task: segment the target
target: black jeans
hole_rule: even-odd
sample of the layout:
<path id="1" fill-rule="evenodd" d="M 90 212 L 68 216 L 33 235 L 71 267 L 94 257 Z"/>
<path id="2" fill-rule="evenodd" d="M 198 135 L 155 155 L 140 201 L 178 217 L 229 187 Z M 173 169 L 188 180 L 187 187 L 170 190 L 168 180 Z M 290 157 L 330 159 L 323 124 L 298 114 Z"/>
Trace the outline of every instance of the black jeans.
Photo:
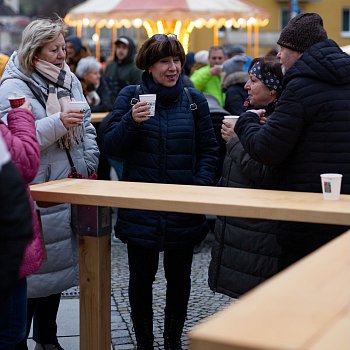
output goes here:
<path id="1" fill-rule="evenodd" d="M 155 249 L 149 249 L 128 244 L 128 256 L 130 277 L 129 282 L 129 298 L 132 314 L 136 317 L 144 317 L 147 315 L 152 315 L 152 287 L 158 267 L 159 257 L 159 251 Z M 191 287 L 191 268 L 193 256 L 193 247 L 184 248 L 164 251 L 164 269 L 167 282 L 166 293 L 166 309 L 175 313 L 186 314 Z"/>
<path id="2" fill-rule="evenodd" d="M 57 326 L 56 319 L 61 297 L 61 293 L 57 293 L 46 297 L 36 298 L 31 298 L 27 299 L 27 316 L 26 337 L 20 344 L 16 346 L 16 350 L 27 350 L 27 339 L 30 331 L 32 319 L 33 319 L 33 340 L 41 344 L 57 344 Z"/>

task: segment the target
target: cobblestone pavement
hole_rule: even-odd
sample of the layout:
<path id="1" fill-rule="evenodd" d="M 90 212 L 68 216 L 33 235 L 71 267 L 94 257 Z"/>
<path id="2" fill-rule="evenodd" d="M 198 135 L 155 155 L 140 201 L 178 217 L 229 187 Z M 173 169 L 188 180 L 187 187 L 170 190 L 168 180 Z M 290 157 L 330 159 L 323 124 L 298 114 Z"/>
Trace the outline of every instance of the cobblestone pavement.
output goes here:
<path id="1" fill-rule="evenodd" d="M 132 326 L 130 315 L 130 308 L 128 298 L 128 269 L 126 245 L 117 240 L 112 240 L 112 322 L 111 326 L 112 332 L 112 341 L 113 349 L 118 350 L 128 350 L 135 349 L 136 342 Z M 185 325 L 182 341 L 184 350 L 188 349 L 188 339 L 187 334 L 191 328 L 199 323 L 207 317 L 222 309 L 234 301 L 233 299 L 218 293 L 214 294 L 209 288 L 207 282 L 207 272 L 210 259 L 210 243 L 212 236 L 209 234 L 202 247 L 201 251 L 194 255 L 191 278 L 192 280 L 192 287 L 187 319 Z M 161 255 L 158 272 L 154 283 L 153 294 L 153 298 L 155 349 L 163 349 L 163 314 L 165 302 L 165 278 L 164 276 L 162 254 Z"/>

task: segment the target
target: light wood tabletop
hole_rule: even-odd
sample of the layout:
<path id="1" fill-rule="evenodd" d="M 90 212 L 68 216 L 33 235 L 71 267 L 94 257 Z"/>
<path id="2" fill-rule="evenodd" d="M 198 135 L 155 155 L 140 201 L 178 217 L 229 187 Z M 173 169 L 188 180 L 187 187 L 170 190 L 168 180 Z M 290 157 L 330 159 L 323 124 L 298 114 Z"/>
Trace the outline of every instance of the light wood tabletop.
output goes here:
<path id="1" fill-rule="evenodd" d="M 98 112 L 94 113 L 91 113 L 91 123 L 98 123 L 102 122 L 104 118 L 108 115 L 108 112 Z"/>
<path id="2" fill-rule="evenodd" d="M 350 230 L 261 285 L 247 294 L 223 311 L 218 313 L 202 324 L 196 327 L 190 332 L 191 350 L 307 350 L 350 350 Z"/>
<path id="3" fill-rule="evenodd" d="M 75 179 L 63 179 L 55 181 L 30 186 L 34 200 L 53 202 L 65 202 L 77 204 L 87 204 L 99 206 L 156 210 L 196 213 L 230 216 L 259 218 L 333 224 L 350 225 L 350 195 L 342 195 L 339 201 L 324 201 L 321 193 L 309 193 L 231 188 L 145 183 L 131 182 Z"/>
<path id="4" fill-rule="evenodd" d="M 306 350 L 349 349 L 350 339 L 350 231 L 255 289 L 226 310 L 201 325 L 190 333 L 191 350 Z M 209 214 L 335 224 L 350 225 L 350 195 L 341 195 L 340 201 L 324 201 L 321 193 L 308 193 L 181 185 L 76 179 L 64 179 L 30 186 L 34 200 L 58 203 L 68 203 L 99 206 Z M 110 324 L 110 235 L 91 237 L 88 232 L 79 239 L 80 253 L 80 349 L 89 350 L 106 350 L 110 348 L 111 329 Z"/>

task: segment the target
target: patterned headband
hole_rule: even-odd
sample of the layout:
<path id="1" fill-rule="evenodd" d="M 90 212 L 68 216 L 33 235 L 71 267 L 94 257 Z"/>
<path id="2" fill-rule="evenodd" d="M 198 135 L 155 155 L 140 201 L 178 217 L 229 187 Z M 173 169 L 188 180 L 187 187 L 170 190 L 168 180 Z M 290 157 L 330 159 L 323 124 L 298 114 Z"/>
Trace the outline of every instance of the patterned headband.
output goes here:
<path id="1" fill-rule="evenodd" d="M 249 72 L 249 74 L 253 75 L 267 86 L 270 88 L 279 92 L 282 91 L 282 85 L 280 80 L 274 73 L 270 72 L 266 72 L 262 70 L 260 61 L 257 61 L 252 67 Z"/>

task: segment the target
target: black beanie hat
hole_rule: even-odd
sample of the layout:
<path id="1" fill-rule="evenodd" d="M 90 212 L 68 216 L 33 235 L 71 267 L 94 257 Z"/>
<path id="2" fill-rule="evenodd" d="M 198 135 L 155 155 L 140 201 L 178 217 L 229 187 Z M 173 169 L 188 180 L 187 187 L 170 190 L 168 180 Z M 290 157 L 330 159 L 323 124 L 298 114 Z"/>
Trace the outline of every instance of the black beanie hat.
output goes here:
<path id="1" fill-rule="evenodd" d="M 278 45 L 288 48 L 294 51 L 303 52 L 313 45 L 317 43 L 327 39 L 327 33 L 323 27 L 323 20 L 318 14 L 314 13 L 303 13 L 298 15 L 291 19 L 281 33 L 278 41 L 277 42 Z"/>

